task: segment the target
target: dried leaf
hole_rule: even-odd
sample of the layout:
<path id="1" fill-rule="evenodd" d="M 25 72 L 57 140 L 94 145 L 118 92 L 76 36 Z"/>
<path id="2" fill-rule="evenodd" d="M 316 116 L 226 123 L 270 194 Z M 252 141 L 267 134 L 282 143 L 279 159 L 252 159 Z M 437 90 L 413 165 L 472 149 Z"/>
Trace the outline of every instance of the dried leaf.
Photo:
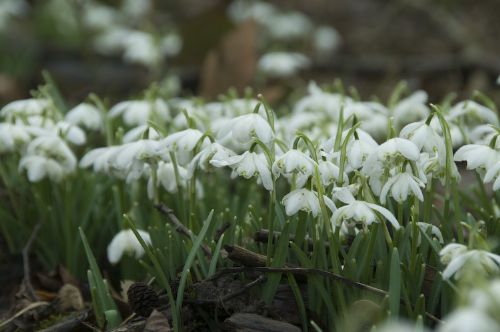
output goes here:
<path id="1" fill-rule="evenodd" d="M 166 315 L 156 310 L 153 310 L 153 311 L 147 320 L 145 325 L 144 332 L 161 332 L 170 331 L 173 329 L 171 329 L 167 318 Z"/>
<path id="2" fill-rule="evenodd" d="M 58 298 L 60 302 L 60 310 L 65 311 L 74 310 L 79 311 L 84 309 L 84 302 L 80 290 L 75 286 L 71 284 L 66 284 L 62 286 L 58 293 Z"/>

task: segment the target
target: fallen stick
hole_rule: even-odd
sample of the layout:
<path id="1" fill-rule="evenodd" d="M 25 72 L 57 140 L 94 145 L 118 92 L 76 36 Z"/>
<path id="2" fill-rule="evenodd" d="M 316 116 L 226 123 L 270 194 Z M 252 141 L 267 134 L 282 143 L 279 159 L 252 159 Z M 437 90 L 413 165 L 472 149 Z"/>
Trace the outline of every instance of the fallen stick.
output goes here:
<path id="1" fill-rule="evenodd" d="M 157 210 L 168 217 L 170 221 L 174 226 L 176 231 L 181 234 L 189 238 L 194 242 L 195 237 L 192 231 L 179 221 L 173 210 L 162 203 L 154 205 Z M 212 253 L 210 248 L 205 244 L 201 243 L 201 248 L 204 252 L 207 257 L 212 257 Z"/>

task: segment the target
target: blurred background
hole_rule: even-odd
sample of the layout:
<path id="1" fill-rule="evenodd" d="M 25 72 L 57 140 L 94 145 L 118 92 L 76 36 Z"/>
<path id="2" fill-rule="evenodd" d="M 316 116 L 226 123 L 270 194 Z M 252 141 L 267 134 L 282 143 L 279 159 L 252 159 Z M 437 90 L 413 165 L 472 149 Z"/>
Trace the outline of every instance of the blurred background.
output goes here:
<path id="1" fill-rule="evenodd" d="M 198 95 L 208 100 L 215 98 L 232 87 L 241 94 L 248 85 L 256 92 L 262 92 L 273 104 L 284 100 L 292 93 L 306 89 L 308 82 L 329 83 L 341 78 L 345 86 L 355 86 L 362 98 L 378 97 L 384 101 L 400 80 L 405 80 L 411 90 L 422 89 L 428 91 L 431 102 L 438 102 L 452 91 L 464 98 L 477 88 L 500 102 L 498 79 L 500 72 L 500 0 L 285 0 L 281 1 L 179 0 L 156 1 L 152 0 L 0 0 L 0 106 L 12 100 L 30 97 L 30 91 L 43 82 L 42 71 L 48 71 L 70 103 L 79 103 L 92 91 L 115 101 L 139 95 L 154 82 L 168 93 L 183 96 Z"/>

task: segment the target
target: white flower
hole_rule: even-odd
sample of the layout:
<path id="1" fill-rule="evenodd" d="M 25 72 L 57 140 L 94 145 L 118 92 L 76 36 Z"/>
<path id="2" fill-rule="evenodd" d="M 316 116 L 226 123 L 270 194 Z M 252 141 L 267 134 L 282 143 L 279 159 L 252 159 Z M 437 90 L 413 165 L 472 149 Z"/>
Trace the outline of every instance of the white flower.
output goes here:
<path id="1" fill-rule="evenodd" d="M 411 141 L 401 138 L 392 138 L 379 146 L 367 159 L 361 171 L 365 175 L 369 177 L 369 183 L 371 188 L 378 197 L 381 193 L 383 185 L 386 183 L 390 176 L 396 175 L 407 161 L 418 161 L 420 157 L 419 148 Z M 423 177 L 423 173 L 420 180 L 424 181 Z M 421 175 L 419 170 L 419 177 Z"/>
<path id="2" fill-rule="evenodd" d="M 126 133 L 125 134 L 122 139 L 123 143 L 129 143 L 138 140 L 142 138 L 147 139 L 151 139 L 155 140 L 160 139 L 161 135 L 155 128 L 151 127 L 148 125 L 140 125 L 130 130 Z"/>
<path id="3" fill-rule="evenodd" d="M 400 138 L 392 138 L 381 144 L 377 150 L 377 155 L 379 160 L 386 160 L 389 158 L 397 156 L 401 156 L 410 161 L 417 161 L 420 155 L 418 147 L 412 142 L 406 139 Z"/>
<path id="4" fill-rule="evenodd" d="M 47 177 L 52 181 L 57 182 L 61 181 L 64 177 L 74 172 L 77 162 L 76 158 L 73 153 L 62 139 L 56 136 L 41 136 L 29 143 L 26 153 L 20 161 L 19 165 L 19 169 L 26 169 L 28 173 L 28 179 L 32 182 L 37 182 Z"/>
<path id="5" fill-rule="evenodd" d="M 439 228 L 434 225 L 428 223 L 422 222 L 417 222 L 418 227 L 419 227 L 421 232 L 427 233 L 429 229 L 432 235 L 442 244 L 444 241 L 442 234 Z M 418 243 L 420 244 L 420 235 L 419 233 Z"/>
<path id="6" fill-rule="evenodd" d="M 254 20 L 259 23 L 263 23 L 267 20 L 271 18 L 276 12 L 276 8 L 272 4 L 265 2 L 259 1 L 255 1 L 237 0 L 230 3 L 227 11 L 229 16 L 233 21 L 238 23 L 245 21 L 250 18 Z"/>
<path id="7" fill-rule="evenodd" d="M 175 171 L 174 164 L 170 162 L 165 162 L 161 161 L 158 163 L 157 174 L 157 181 L 156 186 L 162 185 L 165 190 L 170 193 L 177 193 L 178 191 L 177 181 Z M 183 167 L 177 165 L 177 169 L 179 177 L 178 181 L 180 186 L 184 188 L 187 187 L 188 177 L 188 171 Z M 148 192 L 148 196 L 150 199 L 153 198 L 153 182 L 152 177 L 149 177 L 147 186 Z"/>
<path id="8" fill-rule="evenodd" d="M 213 167 L 210 163 L 211 160 L 225 160 L 235 155 L 233 151 L 223 146 L 218 143 L 212 143 L 203 149 L 193 158 L 189 164 L 188 169 L 188 175 L 190 179 L 194 172 L 197 167 L 205 171 L 209 171 Z"/>
<path id="9" fill-rule="evenodd" d="M 344 206 L 337 209 L 332 215 L 331 220 L 333 228 L 344 225 L 352 229 L 356 224 L 369 225 L 380 220 L 380 218 L 376 213 L 380 214 L 392 224 L 396 230 L 400 227 L 399 223 L 390 211 L 378 205 L 364 201 L 356 200 L 348 188 L 344 187 L 345 188 L 337 188 L 334 191 L 334 197 L 347 204 Z"/>
<path id="10" fill-rule="evenodd" d="M 312 31 L 313 25 L 309 18 L 300 12 L 290 12 L 286 13 L 277 13 L 270 17 L 270 19 L 265 21 L 260 21 L 265 27 L 271 38 L 288 41 L 290 40 L 307 37 Z"/>
<path id="11" fill-rule="evenodd" d="M 141 245 L 139 241 L 136 237 L 132 230 L 123 230 L 116 234 L 107 248 L 107 253 L 108 259 L 110 263 L 114 264 L 118 263 L 121 259 L 124 253 L 133 254 L 136 259 L 141 258 L 144 254 L 144 249 Z M 139 235 L 147 245 L 151 245 L 151 239 L 149 233 L 145 231 L 137 229 Z"/>
<path id="12" fill-rule="evenodd" d="M 70 123 L 63 121 L 58 121 L 53 128 L 46 128 L 50 131 L 49 135 L 54 133 L 54 131 L 69 142 L 76 145 L 82 145 L 86 143 L 86 135 L 84 131 L 79 127 Z"/>
<path id="13" fill-rule="evenodd" d="M 409 140 L 415 144 L 420 150 L 430 153 L 436 153 L 441 156 L 445 156 L 445 148 L 444 139 L 439 135 L 436 132 L 432 127 L 424 122 L 415 122 L 407 125 L 401 130 L 400 135 L 401 137 Z"/>
<path id="14" fill-rule="evenodd" d="M 114 154 L 113 167 L 125 174 L 126 174 L 126 182 L 130 182 L 138 179 L 144 174 L 144 167 L 146 163 L 151 162 L 152 159 L 156 157 L 156 152 L 160 142 L 153 140 L 139 140 L 139 141 L 128 143 L 121 146 L 119 150 Z"/>
<path id="15" fill-rule="evenodd" d="M 109 112 L 109 117 L 114 118 L 121 115 L 125 124 L 129 126 L 135 126 L 147 124 L 148 119 L 163 122 L 169 119 L 170 117 L 169 109 L 167 105 L 163 100 L 159 98 L 151 102 L 149 101 L 140 100 L 120 102 L 111 108 Z"/>
<path id="16" fill-rule="evenodd" d="M 463 254 L 467 252 L 468 249 L 466 245 L 454 243 L 450 243 L 441 250 L 439 254 L 441 263 L 445 264 L 449 264 L 451 260 L 452 260 L 458 256 Z"/>
<path id="17" fill-rule="evenodd" d="M 497 161 L 494 165 L 488 168 L 485 174 L 483 179 L 484 183 L 486 183 L 491 182 L 495 177 L 495 180 L 493 184 L 493 190 L 496 191 L 500 189 L 500 175 L 499 177 L 500 171 L 500 161 Z"/>
<path id="18" fill-rule="evenodd" d="M 463 309 L 459 309 L 453 312 L 444 318 L 443 322 L 436 331 L 438 332 L 496 332 L 500 331 L 500 326 L 498 323 L 485 313 L 475 308 L 465 308 Z"/>
<path id="19" fill-rule="evenodd" d="M 426 104 L 428 97 L 426 92 L 422 91 L 417 91 L 408 97 L 398 102 L 393 111 L 394 120 L 396 127 L 400 128 L 409 123 L 419 121 L 425 119 L 429 115 L 430 111 Z"/>
<path id="20" fill-rule="evenodd" d="M 423 201 L 423 196 L 422 192 L 420 188 L 425 187 L 425 183 L 421 180 L 415 176 L 407 173 L 399 173 L 388 180 L 382 188 L 380 195 L 380 200 L 382 204 L 386 204 L 387 195 L 390 193 L 393 198 L 399 203 L 402 203 L 407 200 L 409 194 L 413 194 L 415 196 L 421 201 Z"/>
<path id="21" fill-rule="evenodd" d="M 94 106 L 90 104 L 85 103 L 81 103 L 69 111 L 65 116 L 65 121 L 71 124 L 84 127 L 90 130 L 94 130 L 96 131 L 102 129 L 103 125 L 103 121 L 99 110 Z"/>
<path id="22" fill-rule="evenodd" d="M 352 102 L 346 104 L 344 111 L 344 119 L 354 113 L 360 122 L 360 128 L 378 139 L 381 139 L 385 137 L 387 133 L 387 129 L 389 114 L 389 110 L 383 105 L 377 102 Z"/>
<path id="23" fill-rule="evenodd" d="M 332 162 L 328 161 L 320 160 L 318 164 L 318 168 L 322 184 L 325 186 L 335 183 L 338 179 L 340 174 L 340 168 Z M 347 185 L 349 181 L 348 175 L 345 171 L 343 174 L 343 181 L 342 185 Z"/>
<path id="24" fill-rule="evenodd" d="M 468 295 L 468 299 L 469 305 L 481 311 L 486 312 L 500 308 L 500 279 L 496 279 L 491 281 L 483 287 L 473 289 Z"/>
<path id="25" fill-rule="evenodd" d="M 347 172 L 361 168 L 364 164 L 368 158 L 378 147 L 378 145 L 374 139 L 368 133 L 361 129 L 356 129 L 355 133 L 359 136 L 357 140 L 353 134 L 347 144 L 346 151 L 347 164 L 346 167 Z M 342 139 L 345 140 L 348 130 L 347 130 L 342 133 Z"/>
<path id="26" fill-rule="evenodd" d="M 209 163 L 216 167 L 223 167 L 228 166 L 233 169 L 233 176 L 238 175 L 248 179 L 257 176 L 265 188 L 270 191 L 273 190 L 273 184 L 270 166 L 264 154 L 246 151 L 244 154 L 230 157 L 222 160 L 218 160 L 212 159 Z"/>
<path id="27" fill-rule="evenodd" d="M 441 250 L 440 254 L 442 262 L 446 262 L 449 257 L 452 257 L 442 274 L 444 279 L 448 279 L 453 276 L 458 279 L 460 279 L 464 272 L 475 273 L 483 273 L 492 274 L 500 272 L 500 256 L 494 254 L 487 251 L 479 250 L 475 250 L 463 251 L 463 247 L 459 247 L 455 246 L 450 249 L 447 249 L 451 244 Z"/>
<path id="28" fill-rule="evenodd" d="M 339 46 L 341 41 L 341 38 L 338 32 L 333 28 L 329 26 L 323 26 L 316 28 L 313 38 L 314 49 L 320 57 L 325 57 L 332 54 Z"/>
<path id="29" fill-rule="evenodd" d="M 141 31 L 131 31 L 122 42 L 123 52 L 123 58 L 126 62 L 133 63 L 137 63 L 149 67 L 155 67 L 161 62 L 161 56 L 158 43 L 155 40 L 154 36 L 149 33 Z"/>
<path id="30" fill-rule="evenodd" d="M 302 69 L 309 67 L 311 61 L 304 55 L 299 53 L 279 52 L 273 52 L 264 54 L 259 60 L 258 66 L 259 71 L 263 73 L 267 76 L 277 78 L 284 78 L 292 76 L 298 73 Z"/>
<path id="31" fill-rule="evenodd" d="M 272 171 L 275 177 L 279 177 L 282 173 L 289 181 L 294 181 L 294 184 L 299 188 L 303 187 L 309 178 L 313 175 L 315 162 L 309 157 L 302 152 L 295 149 L 291 149 L 284 154 L 276 159 L 272 166 Z"/>
<path id="32" fill-rule="evenodd" d="M 493 166 L 499 159 L 499 155 L 497 151 L 486 145 L 469 144 L 461 147 L 456 152 L 454 156 L 455 161 L 467 161 L 467 169 L 471 170 L 476 169 L 481 171 L 486 170 Z"/>
<path id="33" fill-rule="evenodd" d="M 303 189 L 297 189 L 292 191 L 283 197 L 282 203 L 285 207 L 285 211 L 288 216 L 294 215 L 300 210 L 312 213 L 314 217 L 321 213 L 321 209 L 319 201 L 317 192 L 302 188 Z M 335 210 L 335 206 L 333 202 L 328 197 L 324 196 L 325 203 L 331 210 Z"/>
<path id="34" fill-rule="evenodd" d="M 15 151 L 18 147 L 22 146 L 30 140 L 30 136 L 23 126 L 7 123 L 0 123 L 0 154 L 2 153 Z"/>
<path id="35" fill-rule="evenodd" d="M 24 118 L 36 115 L 41 115 L 48 109 L 51 103 L 48 99 L 27 99 L 14 101 L 4 106 L 0 111 L 0 115 L 8 121 L 12 121 L 18 118 Z"/>
<path id="36" fill-rule="evenodd" d="M 157 152 L 158 155 L 165 160 L 169 160 L 169 152 L 175 152 L 176 158 L 178 164 L 184 166 L 188 164 L 193 156 L 194 150 L 199 141 L 202 137 L 203 133 L 196 129 L 186 129 L 172 134 L 161 140 Z M 203 148 L 206 146 L 208 137 L 199 148 Z"/>
<path id="37" fill-rule="evenodd" d="M 458 103 L 453 107 L 450 110 L 447 117 L 449 121 L 454 121 L 463 123 L 464 125 L 471 126 L 483 124 L 487 123 L 488 124 L 499 125 L 498 117 L 496 112 L 490 109 L 471 100 L 467 100 Z"/>
<path id="38" fill-rule="evenodd" d="M 328 115 L 333 121 L 338 122 L 340 111 L 343 104 L 346 108 L 352 101 L 350 98 L 340 94 L 326 92 L 319 88 L 316 83 L 310 82 L 308 86 L 308 95 L 299 100 L 295 105 L 292 112 L 298 114 L 306 112 L 322 112 Z M 345 112 L 344 113 L 344 119 L 350 115 Z"/>
<path id="39" fill-rule="evenodd" d="M 221 126 L 216 137 L 220 140 L 224 140 L 230 137 L 238 143 L 243 145 L 250 144 L 255 137 L 267 145 L 273 141 L 274 135 L 271 127 L 267 121 L 260 115 L 255 113 L 252 113 L 243 115 L 227 121 L 224 125 Z"/>
<path id="40" fill-rule="evenodd" d="M 86 153 L 83 157 L 80 162 L 80 167 L 85 168 L 93 165 L 93 170 L 96 172 L 101 172 L 111 174 L 114 170 L 113 165 L 116 155 L 120 150 L 123 146 L 111 146 L 107 147 L 97 148 Z M 120 173 L 120 178 L 122 175 Z"/>

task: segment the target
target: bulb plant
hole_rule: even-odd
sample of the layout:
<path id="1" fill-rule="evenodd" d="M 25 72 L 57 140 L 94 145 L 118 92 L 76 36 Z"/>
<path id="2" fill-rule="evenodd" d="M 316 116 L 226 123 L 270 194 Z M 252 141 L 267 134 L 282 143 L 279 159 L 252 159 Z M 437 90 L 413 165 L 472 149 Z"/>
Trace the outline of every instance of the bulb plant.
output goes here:
<path id="1" fill-rule="evenodd" d="M 223 257 L 224 245 L 237 245 L 265 256 L 266 280 L 253 291 L 269 306 L 282 282 L 292 289 L 303 329 L 339 329 L 349 318 L 349 310 L 358 301 L 369 300 L 378 304 L 380 318 L 372 323 L 383 330 L 383 321 L 407 320 L 411 326 L 464 331 L 461 323 L 481 316 L 486 327 L 494 330 L 500 327 L 499 305 L 487 292 L 497 292 L 500 273 L 499 238 L 500 165 L 499 123 L 494 103 L 478 92 L 469 101 L 429 105 L 425 91 L 408 94 L 404 85 L 398 86 L 387 103 L 360 100 L 358 94 L 348 95 L 340 85 L 324 89 L 311 82 L 307 95 L 274 112 L 262 96 L 238 98 L 234 93 L 212 102 L 181 98 L 165 98 L 154 84 L 142 97 L 112 105 L 93 95 L 75 108 L 68 108 L 52 83 L 41 87 L 30 99 L 12 102 L 0 109 L 0 168 L 2 196 L 0 202 L 1 232 L 11 253 L 19 252 L 36 222 L 42 223 L 42 231 L 36 240 L 38 258 L 48 270 L 61 263 L 83 278 L 88 255 L 92 265 L 88 277 L 94 291 L 96 317 L 115 327 L 119 318 L 93 256 L 119 266 L 122 277 L 151 278 L 167 292 L 174 330 L 183 330 L 182 309 L 190 284 L 213 276 L 229 264 Z M 292 267 L 305 269 L 306 283 L 297 280 Z M 267 230 L 265 243 L 251 240 L 256 232 Z M 474 182 L 461 180 L 462 172 L 475 172 Z M 172 288 L 173 282 L 179 282 L 175 293 Z M 166 222 L 166 218 L 175 218 L 176 223 Z M 85 242 L 80 241 L 79 227 Z"/>

